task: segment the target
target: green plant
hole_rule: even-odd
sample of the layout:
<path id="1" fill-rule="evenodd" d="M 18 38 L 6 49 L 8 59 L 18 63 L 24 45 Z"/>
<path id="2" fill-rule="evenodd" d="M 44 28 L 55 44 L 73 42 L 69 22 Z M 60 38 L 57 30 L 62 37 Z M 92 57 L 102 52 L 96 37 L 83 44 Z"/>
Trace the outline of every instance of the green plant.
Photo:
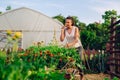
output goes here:
<path id="1" fill-rule="evenodd" d="M 52 46 L 48 45 L 50 46 L 32 46 L 25 50 L 25 52 L 14 52 L 6 51 L 8 52 L 0 51 L 0 79 L 3 80 L 24 80 L 29 79 L 40 80 L 38 79 L 44 80 L 44 79 L 48 80 L 52 79 L 51 80 L 55 79 L 56 80 L 66 80 L 66 72 L 63 70 L 61 70 L 68 62 L 71 63 L 69 67 L 82 67 L 84 66 L 80 63 L 82 62 L 79 57 L 79 53 L 78 55 L 75 49 L 69 49 L 57 46 Z M 70 74 L 70 76 L 74 76 L 71 74 Z M 70 77 L 72 78 L 74 77 Z M 8 53 L 10 54 L 7 54 Z"/>
<path id="2" fill-rule="evenodd" d="M 115 77 L 111 80 L 119 80 L 119 78 Z M 104 78 L 104 80 L 109 80 L 109 78 Z"/>
<path id="3" fill-rule="evenodd" d="M 85 54 L 89 57 L 87 57 L 88 65 L 90 68 L 89 70 L 88 68 L 84 71 L 87 73 L 101 73 L 102 71 L 102 73 L 106 72 L 108 68 L 107 61 L 109 55 L 105 53 L 104 54 L 100 53 L 92 54 L 91 52 L 90 55 Z M 91 57 L 91 55 L 92 55 L 92 56 Z"/>
<path id="4" fill-rule="evenodd" d="M 40 80 L 38 79 L 45 80 L 66 80 L 64 77 L 65 73 L 63 72 L 59 72 L 61 71 L 55 70 L 50 68 L 46 70 L 44 68 L 41 68 L 37 71 L 30 71 L 32 72 L 29 71 L 30 76 L 27 78 L 30 79 L 34 80 L 35 78 L 35 80 L 37 79 Z"/>
<path id="5" fill-rule="evenodd" d="M 45 58 L 47 62 L 47 64 L 58 65 L 58 62 L 61 61 L 63 65 L 60 65 L 63 67 L 66 62 L 70 60 L 68 59 L 73 59 L 75 61 L 75 65 L 77 65 L 82 68 L 84 67 L 79 65 L 82 65 L 82 62 L 79 55 L 74 48 L 69 49 L 57 46 L 44 46 L 40 47 L 36 46 L 33 46 L 28 49 L 30 51 L 27 53 L 32 54 L 30 53 L 34 54 L 38 53 L 36 54 L 40 55 L 40 52 L 42 54 L 39 59 L 41 58 L 41 59 Z M 48 58 L 48 62 L 47 60 Z"/>

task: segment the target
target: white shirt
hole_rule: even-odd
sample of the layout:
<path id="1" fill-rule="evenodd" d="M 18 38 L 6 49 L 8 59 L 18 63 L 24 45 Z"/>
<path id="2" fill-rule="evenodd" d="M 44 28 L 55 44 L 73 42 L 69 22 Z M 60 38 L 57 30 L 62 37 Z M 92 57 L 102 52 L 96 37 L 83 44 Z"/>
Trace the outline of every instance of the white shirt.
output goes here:
<path id="1" fill-rule="evenodd" d="M 65 28 L 65 34 L 67 43 L 70 43 L 74 41 L 75 37 L 75 28 L 77 27 L 73 26 L 71 33 L 69 34 L 67 30 Z M 78 42 L 73 46 L 71 46 L 76 48 L 82 46 L 80 39 L 78 37 Z"/>

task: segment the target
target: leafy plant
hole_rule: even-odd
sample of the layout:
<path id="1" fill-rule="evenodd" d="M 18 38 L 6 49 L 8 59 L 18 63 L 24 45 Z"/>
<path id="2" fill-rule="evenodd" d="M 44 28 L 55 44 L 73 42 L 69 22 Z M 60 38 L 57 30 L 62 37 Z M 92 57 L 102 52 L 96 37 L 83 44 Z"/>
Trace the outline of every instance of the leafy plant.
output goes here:
<path id="1" fill-rule="evenodd" d="M 107 71 L 108 69 L 107 61 L 108 57 L 108 54 L 104 53 L 105 54 L 99 53 L 94 54 L 90 53 L 89 55 L 85 54 L 89 57 L 87 57 L 88 65 L 90 68 L 91 69 L 88 68 L 84 71 L 87 73 L 103 73 Z"/>
<path id="2" fill-rule="evenodd" d="M 37 80 L 41 79 L 42 80 L 54 80 L 52 79 L 59 80 L 67 80 L 65 79 L 69 76 L 66 77 L 66 73 L 65 70 L 60 70 L 64 68 L 68 62 L 69 64 L 70 62 L 70 66 L 69 67 L 67 66 L 67 68 L 71 67 L 78 67 L 82 68 L 83 67 L 82 62 L 80 59 L 79 55 L 76 51 L 75 49 L 69 49 L 57 46 L 52 46 L 48 45 L 50 46 L 32 46 L 25 50 L 25 52 L 9 52 L 9 54 L 5 54 L 8 52 L 3 53 L 5 52 L 1 51 L 0 54 L 2 54 L 4 53 L 4 55 L 0 56 L 0 79 L 3 80 L 21 80 L 32 79 Z M 69 75 L 72 76 L 72 74 Z"/>
<path id="3" fill-rule="evenodd" d="M 111 80 L 119 80 L 119 78 L 115 77 Z M 104 80 L 109 80 L 109 78 L 104 78 Z"/>

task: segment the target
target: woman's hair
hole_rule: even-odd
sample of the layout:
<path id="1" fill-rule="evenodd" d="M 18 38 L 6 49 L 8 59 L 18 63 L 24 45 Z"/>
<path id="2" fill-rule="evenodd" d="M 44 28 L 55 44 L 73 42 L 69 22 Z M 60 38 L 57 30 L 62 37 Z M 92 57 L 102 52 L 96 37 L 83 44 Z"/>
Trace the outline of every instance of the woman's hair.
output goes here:
<path id="1" fill-rule="evenodd" d="M 72 21 L 72 26 L 74 26 L 74 21 L 73 17 L 69 16 L 67 17 L 66 17 L 64 22 L 65 24 L 66 19 L 68 19 Z"/>

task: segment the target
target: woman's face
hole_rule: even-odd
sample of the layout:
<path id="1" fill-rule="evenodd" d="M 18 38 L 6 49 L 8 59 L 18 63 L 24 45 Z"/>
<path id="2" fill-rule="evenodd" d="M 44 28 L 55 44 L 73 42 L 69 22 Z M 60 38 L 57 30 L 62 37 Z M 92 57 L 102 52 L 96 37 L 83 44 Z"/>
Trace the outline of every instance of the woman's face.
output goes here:
<path id="1" fill-rule="evenodd" d="M 65 22 L 65 26 L 68 27 L 72 26 L 72 20 L 70 19 L 66 19 Z"/>

